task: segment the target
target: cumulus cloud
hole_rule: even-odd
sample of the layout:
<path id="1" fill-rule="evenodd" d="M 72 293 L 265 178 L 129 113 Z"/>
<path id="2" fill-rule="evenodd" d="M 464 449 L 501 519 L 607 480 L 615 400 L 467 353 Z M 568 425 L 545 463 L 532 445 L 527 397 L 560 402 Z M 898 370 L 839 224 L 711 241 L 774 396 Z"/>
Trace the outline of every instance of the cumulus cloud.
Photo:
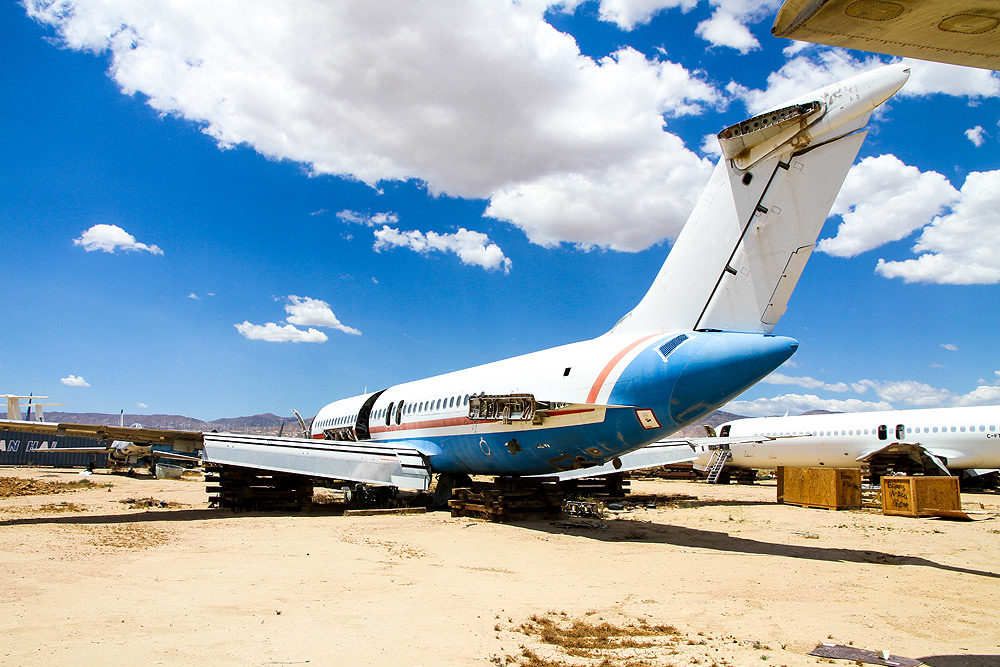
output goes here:
<path id="1" fill-rule="evenodd" d="M 796 386 L 806 389 L 821 389 L 828 391 L 839 393 L 850 391 L 851 387 L 847 384 L 842 382 L 836 383 L 828 383 L 806 376 L 789 376 L 775 371 L 761 381 L 768 384 Z"/>
<path id="2" fill-rule="evenodd" d="M 361 335 L 360 330 L 347 326 L 340 322 L 327 302 L 309 297 L 301 297 L 294 295 L 288 295 L 284 308 L 288 316 L 284 325 L 271 322 L 261 325 L 253 324 L 248 321 L 234 325 L 241 335 L 252 340 L 262 340 L 270 342 L 294 342 L 323 343 L 328 340 L 327 334 L 313 327 L 322 327 L 335 329 L 351 335 Z M 301 329 L 297 326 L 308 327 L 308 329 Z"/>
<path id="3" fill-rule="evenodd" d="M 339 219 L 344 222 L 372 227 L 397 224 L 399 220 L 398 214 L 391 212 L 379 212 L 372 214 L 345 209 L 340 211 L 336 214 Z"/>
<path id="4" fill-rule="evenodd" d="M 900 59 L 885 59 L 872 55 L 857 59 L 848 50 L 820 48 L 804 51 L 791 58 L 778 70 L 769 75 L 766 89 L 749 89 L 735 83 L 729 84 L 726 90 L 743 101 L 752 113 L 759 113 L 807 91 L 821 87 L 890 62 L 899 62 Z M 901 59 L 912 70 L 907 82 L 897 94 L 899 98 L 924 96 L 939 94 L 976 99 L 1000 96 L 1000 74 L 987 70 L 955 66 L 910 59 Z"/>
<path id="5" fill-rule="evenodd" d="M 201 300 L 201 297 L 196 294 L 197 293 L 191 292 L 187 295 L 187 298 L 194 300 Z"/>
<path id="6" fill-rule="evenodd" d="M 951 351 L 953 352 L 958 350 L 958 346 L 952 343 L 945 343 L 940 345 L 940 347 L 944 348 L 946 350 Z"/>
<path id="7" fill-rule="evenodd" d="M 814 394 L 784 394 L 779 396 L 730 402 L 722 409 L 742 415 L 759 416 L 801 413 L 810 410 L 826 410 L 838 412 L 920 408 L 929 408 L 989 405 L 1000 403 L 1000 371 L 995 371 L 993 380 L 980 379 L 974 389 L 966 393 L 957 393 L 915 380 L 879 380 L 863 379 L 848 383 L 827 383 L 807 377 L 772 376 L 762 382 L 791 385 L 828 392 L 844 393 L 843 388 L 861 395 L 871 394 L 873 399 L 851 398 L 829 398 Z"/>
<path id="8" fill-rule="evenodd" d="M 331 328 L 353 335 L 361 335 L 360 330 L 342 324 L 335 315 L 327 302 L 309 297 L 301 297 L 294 295 L 287 296 L 288 302 L 285 306 L 285 311 L 290 315 L 285 319 L 289 324 L 303 326 L 315 326 Z"/>
<path id="9" fill-rule="evenodd" d="M 759 47 L 759 43 L 750 30 L 748 24 L 760 22 L 765 17 L 770 18 L 780 4 L 780 0 L 711 0 L 701 3 L 712 8 L 712 17 L 698 23 L 696 34 L 715 46 L 731 47 L 743 54 Z M 612 22 L 625 31 L 647 23 L 659 12 L 672 9 L 679 9 L 686 13 L 699 5 L 698 0 L 600 0 L 598 13 L 602 20 Z M 580 0 L 566 0 L 559 4 L 570 12 L 580 4 Z"/>
<path id="10" fill-rule="evenodd" d="M 374 232 L 375 242 L 373 247 L 377 251 L 400 247 L 409 249 L 419 253 L 428 253 L 434 251 L 456 254 L 463 264 L 481 267 L 488 270 L 503 269 L 504 273 L 509 273 L 513 262 L 503 254 L 499 246 L 489 240 L 486 234 L 459 228 L 457 232 L 440 234 L 433 231 L 423 232 L 415 230 L 403 231 L 386 225 Z"/>
<path id="11" fill-rule="evenodd" d="M 965 135 L 971 143 L 972 142 L 977 147 L 982 146 L 985 140 L 985 129 L 981 126 L 978 125 L 965 131 Z"/>
<path id="12" fill-rule="evenodd" d="M 645 56 L 627 46 L 598 61 L 582 54 L 574 39 L 545 22 L 548 3 L 455 0 L 433 3 L 305 0 L 287 5 L 259 0 L 220 0 L 206 4 L 54 0 L 25 0 L 29 16 L 52 27 L 66 47 L 110 56 L 109 74 L 125 94 L 139 94 L 155 110 L 194 121 L 222 147 L 247 145 L 265 156 L 307 164 L 313 173 L 350 177 L 376 187 L 383 181 L 416 179 L 432 194 L 492 200 L 494 215 L 528 231 L 531 237 L 638 251 L 679 230 L 688 211 L 674 202 L 691 200 L 693 192 L 670 190 L 678 184 L 700 191 L 708 169 L 675 135 L 664 132 L 663 116 L 692 114 L 719 103 L 720 93 L 698 75 L 673 62 Z M 611 196 L 590 198 L 591 216 L 604 222 L 579 231 L 571 211 L 551 204 L 594 190 Z M 615 191 L 614 184 L 635 180 L 652 185 L 650 189 Z"/>
<path id="13" fill-rule="evenodd" d="M 972 172 L 968 174 L 956 201 L 948 213 L 934 218 L 922 231 L 912 249 L 919 257 L 898 261 L 879 260 L 875 271 L 888 278 L 901 278 L 907 282 L 951 284 L 995 284 L 1000 282 L 1000 268 L 997 264 L 994 249 L 1000 245 L 1000 170 L 986 172 Z"/>
<path id="14" fill-rule="evenodd" d="M 326 334 L 314 328 L 303 331 L 290 324 L 282 326 L 272 322 L 261 325 L 252 324 L 246 320 L 243 323 L 234 325 L 243 336 L 251 340 L 262 340 L 270 342 L 299 342 L 322 343 L 328 340 Z"/>
<path id="15" fill-rule="evenodd" d="M 788 414 L 793 415 L 812 410 L 824 410 L 832 412 L 851 412 L 885 410 L 890 410 L 894 408 L 890 403 L 883 401 L 867 401 L 856 399 L 825 399 L 813 394 L 785 394 L 780 396 L 750 400 L 742 400 L 732 401 L 723 408 L 727 411 L 746 416 L 770 416 Z"/>
<path id="16" fill-rule="evenodd" d="M 143 251 L 162 256 L 163 252 L 158 246 L 137 242 L 133 236 L 117 225 L 101 224 L 96 224 L 82 233 L 80 237 L 74 240 L 74 245 L 82 246 L 86 252 L 97 251 L 112 253 L 116 250 L 131 251 Z"/>
<path id="17" fill-rule="evenodd" d="M 137 408 L 141 409 L 145 409 L 149 407 L 144 403 L 142 402 L 138 402 L 137 404 Z"/>
<path id="18" fill-rule="evenodd" d="M 841 216 L 842 220 L 834 237 L 823 239 L 817 244 L 817 250 L 839 257 L 852 257 L 890 242 L 902 239 L 928 223 L 959 197 L 959 193 L 942 174 L 932 171 L 922 172 L 916 167 L 905 164 L 892 154 L 866 158 L 852 167 L 830 213 Z"/>
<path id="19" fill-rule="evenodd" d="M 90 385 L 83 377 L 71 374 L 66 377 L 61 378 L 60 381 L 63 385 L 74 387 L 90 387 Z"/>

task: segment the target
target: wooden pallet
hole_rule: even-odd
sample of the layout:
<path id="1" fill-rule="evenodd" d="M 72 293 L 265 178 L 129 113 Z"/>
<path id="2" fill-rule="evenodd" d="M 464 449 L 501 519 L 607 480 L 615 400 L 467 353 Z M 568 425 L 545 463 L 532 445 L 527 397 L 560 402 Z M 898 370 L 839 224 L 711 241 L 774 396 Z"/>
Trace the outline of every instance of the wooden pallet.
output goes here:
<path id="1" fill-rule="evenodd" d="M 210 506 L 243 511 L 279 510 L 284 511 L 305 509 L 311 505 L 313 490 L 313 485 L 309 479 L 303 476 L 228 466 L 212 465 L 206 467 L 205 476 Z"/>
<path id="2" fill-rule="evenodd" d="M 535 517 L 559 517 L 562 512 L 563 494 L 555 482 L 526 482 L 516 483 L 500 477 L 495 483 L 475 483 L 471 487 L 454 488 L 452 498 L 448 503 L 453 517 L 474 517 L 496 522 L 504 522 Z"/>

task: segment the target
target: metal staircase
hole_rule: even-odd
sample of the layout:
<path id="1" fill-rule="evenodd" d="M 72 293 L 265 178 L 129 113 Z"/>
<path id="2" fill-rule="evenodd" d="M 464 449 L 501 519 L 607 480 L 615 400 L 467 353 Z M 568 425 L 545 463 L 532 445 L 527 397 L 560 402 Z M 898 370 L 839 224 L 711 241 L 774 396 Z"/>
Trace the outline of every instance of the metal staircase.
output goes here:
<path id="1" fill-rule="evenodd" d="M 718 481 L 727 463 L 732 457 L 731 450 L 718 450 L 713 453 L 707 467 L 707 471 L 706 482 L 712 484 L 720 483 Z"/>

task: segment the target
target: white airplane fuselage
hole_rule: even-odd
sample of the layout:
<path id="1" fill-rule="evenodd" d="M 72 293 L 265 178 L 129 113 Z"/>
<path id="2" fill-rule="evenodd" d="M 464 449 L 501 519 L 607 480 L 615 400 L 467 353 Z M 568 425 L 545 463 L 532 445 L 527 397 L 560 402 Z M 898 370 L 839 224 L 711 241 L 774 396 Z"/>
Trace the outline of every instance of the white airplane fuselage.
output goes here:
<path id="1" fill-rule="evenodd" d="M 1000 406 L 969 407 L 886 411 L 740 419 L 721 425 L 718 430 L 719 437 L 740 438 L 771 437 L 776 439 L 759 442 L 729 444 L 733 456 L 729 466 L 751 468 L 770 468 L 780 466 L 797 466 L 860 467 L 862 463 L 859 459 L 894 442 L 918 444 L 942 461 L 950 470 L 1000 468 Z M 709 452 L 700 451 L 698 462 L 702 465 L 707 463 Z"/>
<path id="2" fill-rule="evenodd" d="M 799 97 L 777 108 L 725 129 L 719 136 L 723 155 L 701 197 L 653 283 L 639 304 L 602 337 L 390 387 L 382 391 L 346 398 L 324 406 L 312 421 L 310 437 L 330 441 L 366 440 L 417 449 L 435 473 L 538 475 L 600 465 L 662 438 L 714 410 L 771 372 L 796 350 L 796 340 L 770 334 L 781 317 L 830 208 L 861 145 L 870 113 L 903 85 L 910 71 L 896 64 L 873 70 Z M 521 399 L 533 407 L 529 418 L 515 416 Z"/>

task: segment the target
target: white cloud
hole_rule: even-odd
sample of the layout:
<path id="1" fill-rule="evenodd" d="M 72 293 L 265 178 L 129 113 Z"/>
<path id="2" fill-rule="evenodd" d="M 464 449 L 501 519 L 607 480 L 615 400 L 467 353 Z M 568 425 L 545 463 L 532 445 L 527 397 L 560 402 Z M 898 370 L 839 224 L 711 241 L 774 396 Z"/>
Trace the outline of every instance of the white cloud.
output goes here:
<path id="1" fill-rule="evenodd" d="M 243 336 L 251 340 L 262 340 L 270 342 L 299 342 L 322 343 L 328 340 L 326 334 L 314 328 L 309 328 L 306 332 L 290 324 L 280 326 L 272 322 L 261 325 L 252 324 L 245 320 L 243 323 L 234 325 Z"/>
<path id="2" fill-rule="evenodd" d="M 90 384 L 82 377 L 71 374 L 66 377 L 61 378 L 60 381 L 63 385 L 74 387 L 90 387 Z"/>
<path id="3" fill-rule="evenodd" d="M 977 147 L 982 146 L 985 140 L 985 129 L 981 126 L 978 125 L 965 131 L 965 136 Z"/>
<path id="4" fill-rule="evenodd" d="M 725 411 L 747 416 L 767 416 L 788 414 L 793 415 L 812 410 L 825 410 L 833 412 L 852 412 L 882 410 L 890 410 L 894 408 L 890 403 L 883 401 L 865 401 L 857 399 L 829 399 L 821 398 L 813 394 L 786 394 L 781 396 L 751 400 L 742 400 L 732 401 L 721 409 Z"/>
<path id="5" fill-rule="evenodd" d="M 315 326 L 332 328 L 353 335 L 362 335 L 359 330 L 342 324 L 335 315 L 327 302 L 309 297 L 301 297 L 294 295 L 289 295 L 285 309 L 289 316 L 287 320 L 288 324 L 303 326 Z"/>
<path id="6" fill-rule="evenodd" d="M 202 299 L 198 295 L 193 292 L 192 292 L 187 295 L 187 298 L 194 300 L 200 300 Z"/>
<path id="7" fill-rule="evenodd" d="M 827 398 L 812 394 L 786 394 L 774 397 L 733 401 L 722 408 L 727 411 L 742 415 L 757 416 L 787 414 L 797 414 L 810 410 L 826 410 L 840 412 L 918 408 L 954 407 L 980 405 L 991 405 L 1000 403 L 1000 371 L 995 371 L 992 382 L 981 378 L 974 389 L 962 395 L 915 380 L 901 380 L 881 381 L 862 379 L 854 382 L 829 384 L 807 377 L 794 378 L 773 373 L 762 382 L 777 379 L 771 384 L 788 384 L 810 389 L 840 393 L 843 386 L 859 394 L 872 393 L 875 400 Z"/>
<path id="8" fill-rule="evenodd" d="M 958 346 L 952 343 L 945 343 L 940 345 L 940 347 L 944 348 L 946 350 L 951 351 L 953 352 L 958 350 Z"/>
<path id="9" fill-rule="evenodd" d="M 986 172 L 973 172 L 968 174 L 960 192 L 960 198 L 952 205 L 949 213 L 936 217 L 921 233 L 912 249 L 918 258 L 899 261 L 879 260 L 875 271 L 888 278 L 902 278 L 907 282 L 918 282 L 948 284 L 995 284 L 1000 282 L 1000 268 L 997 264 L 994 248 L 1000 247 L 1000 170 Z"/>
<path id="10" fill-rule="evenodd" d="M 935 388 L 925 383 L 913 380 L 893 381 L 876 381 L 864 379 L 857 381 L 857 385 L 870 388 L 877 397 L 898 407 L 917 407 L 928 408 L 945 406 L 952 397 L 952 393 L 947 390 Z"/>
<path id="11" fill-rule="evenodd" d="M 416 230 L 402 231 L 388 226 L 384 226 L 374 232 L 375 239 L 374 250 L 379 251 L 396 247 L 408 248 L 419 253 L 435 251 L 456 254 L 463 264 L 481 267 L 488 270 L 503 269 L 504 273 L 509 273 L 513 262 L 503 254 L 499 246 L 489 240 L 486 234 L 459 228 L 457 232 L 440 234 L 433 231 L 421 232 Z"/>
<path id="12" fill-rule="evenodd" d="M 728 91 L 744 101 L 751 113 L 758 113 L 799 95 L 803 92 L 815 89 L 899 59 L 885 59 L 872 55 L 859 59 L 842 49 L 819 48 L 806 51 L 790 59 L 777 71 L 768 76 L 766 90 L 748 89 L 734 83 L 726 87 Z M 899 98 L 924 96 L 939 94 L 977 99 L 1000 96 L 1000 73 L 974 68 L 954 66 L 909 59 L 902 59 L 910 68 L 911 74 L 907 82 L 897 94 Z"/>
<path id="13" fill-rule="evenodd" d="M 947 206 L 959 197 L 959 193 L 942 174 L 932 171 L 922 172 L 916 167 L 905 164 L 892 154 L 865 158 L 851 168 L 831 211 L 832 215 L 840 215 L 843 221 L 838 227 L 836 236 L 820 240 L 816 250 L 840 257 L 852 257 L 892 241 L 900 240 L 927 224 Z"/>
<path id="14" fill-rule="evenodd" d="M 289 315 L 286 319 L 287 324 L 281 325 L 271 322 L 260 325 L 253 324 L 247 321 L 234 325 L 242 336 L 252 340 L 262 340 L 272 342 L 297 342 L 323 343 L 328 340 L 327 334 L 313 327 L 323 327 L 332 328 L 353 335 L 362 335 L 359 330 L 345 325 L 336 317 L 328 303 L 319 299 L 289 295 L 286 299 L 285 310 Z M 310 328 L 305 330 L 299 329 L 296 325 Z"/>
<path id="15" fill-rule="evenodd" d="M 29 16 L 54 27 L 64 44 L 73 49 L 111 54 L 109 74 L 125 94 L 138 94 L 157 111 L 195 121 L 223 147 L 246 145 L 267 156 L 307 164 L 313 173 L 346 176 L 377 187 L 380 181 L 417 179 L 434 195 L 492 199 L 494 215 L 524 229 L 534 238 L 637 250 L 678 231 L 688 211 L 674 202 L 689 201 L 702 186 L 708 169 L 676 136 L 663 131 L 663 116 L 689 115 L 719 103 L 718 90 L 679 64 L 646 57 L 628 46 L 598 61 L 581 54 L 576 41 L 544 20 L 549 3 L 452 0 L 433 3 L 305 0 L 290 4 L 253 0 L 218 0 L 207 4 L 26 0 Z M 604 220 L 600 226 L 585 220 L 580 230 L 572 211 L 550 203 L 593 190 L 604 194 L 589 200 L 588 218 Z M 635 179 L 653 186 L 616 192 L 613 185 Z"/>
<path id="16" fill-rule="evenodd" d="M 687 13 L 697 5 L 699 0 L 601 0 L 599 6 L 599 16 L 602 20 L 614 23 L 624 30 L 631 30 L 638 25 L 642 25 L 648 23 L 654 15 L 663 10 L 677 8 Z M 572 8 L 581 3 L 579 1 L 562 3 Z"/>
<path id="17" fill-rule="evenodd" d="M 373 214 L 363 213 L 347 209 L 339 211 L 336 215 L 340 220 L 347 223 L 358 224 L 370 227 L 398 224 L 399 219 L 398 213 L 390 212 L 378 212 Z"/>
<path id="18" fill-rule="evenodd" d="M 763 18 L 771 18 L 782 0 L 710 0 L 701 4 L 710 6 L 713 12 L 710 18 L 700 22 L 696 29 L 696 34 L 715 46 L 731 47 L 743 54 L 759 47 L 759 43 L 750 30 L 747 24 L 760 22 Z M 686 13 L 698 5 L 700 0 L 599 0 L 599 17 L 603 20 L 615 23 L 620 28 L 627 31 L 647 23 L 659 12 L 672 9 L 679 9 Z M 571 11 L 581 4 L 581 0 L 565 0 L 560 3 L 567 11 Z"/>
<path id="19" fill-rule="evenodd" d="M 760 47 L 759 42 L 753 35 L 745 23 L 745 19 L 720 8 L 715 10 L 711 17 L 699 23 L 695 30 L 696 34 L 715 46 L 724 46 L 732 48 L 743 54 Z"/>
<path id="20" fill-rule="evenodd" d="M 901 60 L 911 68 L 911 75 L 907 83 L 900 92 L 903 97 L 912 96 L 924 96 L 932 94 L 942 94 L 959 97 L 983 98 L 988 97 L 1000 97 L 1000 73 L 984 69 L 905 58 Z"/>
<path id="21" fill-rule="evenodd" d="M 157 246 L 137 242 L 133 236 L 117 225 L 101 224 L 96 224 L 82 233 L 80 237 L 74 240 L 74 245 L 82 246 L 87 252 L 100 250 L 105 252 L 112 253 L 116 250 L 133 251 L 144 251 L 161 256 L 164 252 Z"/>
<path id="22" fill-rule="evenodd" d="M 838 383 L 828 383 L 806 376 L 789 376 L 782 373 L 774 372 L 760 382 L 770 384 L 796 386 L 806 389 L 821 389 L 832 392 L 838 393 L 842 393 L 852 390 L 848 384 L 842 382 Z"/>
<path id="23" fill-rule="evenodd" d="M 144 403 L 140 402 L 137 403 L 137 408 L 141 409 L 145 409 L 149 407 Z"/>

